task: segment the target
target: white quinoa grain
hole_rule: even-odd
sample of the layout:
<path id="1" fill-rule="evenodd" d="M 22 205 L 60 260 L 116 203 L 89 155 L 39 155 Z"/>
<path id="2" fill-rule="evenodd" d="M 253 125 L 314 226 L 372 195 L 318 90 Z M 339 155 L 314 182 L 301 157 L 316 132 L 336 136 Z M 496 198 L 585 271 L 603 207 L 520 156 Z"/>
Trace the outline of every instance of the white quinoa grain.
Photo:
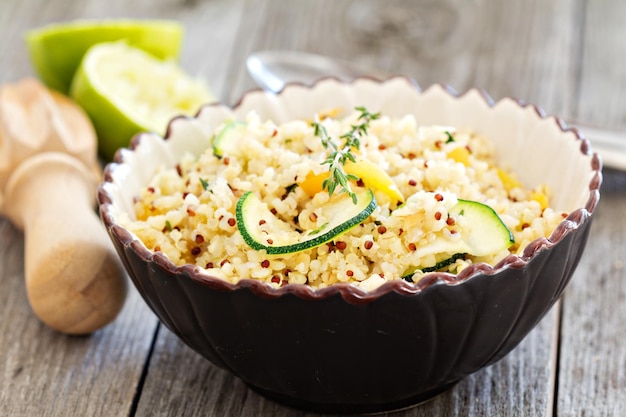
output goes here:
<path id="1" fill-rule="evenodd" d="M 497 166 L 493 145 L 478 133 L 459 127 L 419 126 L 413 116 L 392 118 L 385 115 L 371 122 L 367 136 L 362 138 L 359 156 L 368 159 L 386 171 L 407 201 L 399 209 L 385 192 L 374 189 L 379 206 L 369 218 L 332 242 L 295 254 L 267 256 L 264 251 L 253 250 L 244 241 L 234 221 L 237 201 L 245 191 L 254 191 L 284 221 L 303 230 L 310 230 L 327 222 L 320 209 L 329 199 L 328 192 L 319 192 L 311 198 L 299 185 L 309 173 L 318 174 L 328 171 L 328 165 L 320 164 L 328 155 L 308 122 L 299 120 L 277 125 L 252 113 L 246 119 L 245 139 L 238 144 L 240 154 L 228 155 L 228 164 L 214 155 L 211 147 L 198 157 L 187 153 L 175 167 L 160 170 L 135 199 L 134 210 L 123 222 L 151 250 L 160 250 L 176 264 L 194 263 L 215 276 L 233 283 L 242 278 L 252 278 L 280 286 L 283 281 L 321 288 L 340 282 L 350 282 L 369 292 L 390 280 L 400 279 L 418 266 L 427 266 L 443 260 L 431 248 L 442 239 L 460 239 L 464 225 L 447 222 L 448 212 L 459 198 L 480 201 L 491 206 L 513 233 L 516 243 L 509 249 L 481 258 L 458 259 L 445 270 L 455 274 L 477 261 L 494 264 L 510 253 L 521 254 L 525 246 L 536 238 L 549 236 L 563 218 L 562 214 L 533 200 L 533 192 L 550 197 L 550 191 L 538 183 L 529 188 L 503 183 L 499 173 L 507 171 Z M 356 122 L 357 113 L 338 119 L 327 118 L 323 122 L 329 134 L 337 139 Z M 454 160 L 448 153 L 457 148 L 469 149 L 467 162 Z M 412 275 L 415 281 L 424 274 L 419 269 Z M 449 143 L 446 131 L 454 135 L 454 141 Z"/>

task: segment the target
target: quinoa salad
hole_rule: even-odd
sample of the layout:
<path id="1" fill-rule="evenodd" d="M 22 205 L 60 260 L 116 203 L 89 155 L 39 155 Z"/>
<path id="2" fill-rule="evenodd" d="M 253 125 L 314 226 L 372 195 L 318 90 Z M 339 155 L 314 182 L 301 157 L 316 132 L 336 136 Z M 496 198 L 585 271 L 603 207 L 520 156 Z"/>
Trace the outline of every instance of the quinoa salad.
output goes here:
<path id="1" fill-rule="evenodd" d="M 317 289 L 339 283 L 350 283 L 370 291 L 391 280 L 419 281 L 425 274 L 435 271 L 457 274 L 471 264 L 484 262 L 493 266 L 509 254 L 520 254 L 533 239 L 548 237 L 567 214 L 550 208 L 550 190 L 543 184 L 523 185 L 506 166 L 498 166 L 490 139 L 461 126 L 420 126 L 413 115 L 396 118 L 359 108 L 334 110 L 302 120 L 278 124 L 250 112 L 245 120 L 225 122 L 215 130 L 211 146 L 200 155 L 186 154 L 175 167 L 162 167 L 134 201 L 134 212 L 120 220 L 152 251 L 160 251 L 176 265 L 193 264 L 206 269 L 209 274 L 232 283 L 248 277 L 278 287 L 288 284 L 307 284 Z"/>

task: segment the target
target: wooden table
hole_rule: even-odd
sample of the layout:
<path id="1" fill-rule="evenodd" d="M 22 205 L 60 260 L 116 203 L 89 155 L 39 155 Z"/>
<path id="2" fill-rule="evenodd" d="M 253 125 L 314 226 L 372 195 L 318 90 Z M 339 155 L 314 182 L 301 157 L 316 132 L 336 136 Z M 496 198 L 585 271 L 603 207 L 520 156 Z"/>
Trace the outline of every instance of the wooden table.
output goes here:
<path id="1" fill-rule="evenodd" d="M 322 53 L 414 77 L 423 87 L 439 81 L 462 91 L 473 86 L 484 88 L 496 99 L 508 95 L 541 105 L 547 112 L 607 127 L 626 127 L 626 2 L 619 0 L 578 1 L 570 0 L 492 1 L 488 0 L 298 1 L 264 0 L 1 0 L 0 5 L 0 82 L 10 82 L 33 73 L 23 41 L 23 31 L 51 22 L 83 18 L 122 17 L 179 19 L 187 30 L 181 63 L 190 73 L 204 77 L 220 99 L 230 104 L 254 84 L 245 71 L 245 58 L 252 51 L 266 49 L 293 49 Z M 311 416 L 315 414 L 283 407 L 250 391 L 240 380 L 208 363 L 162 326 L 133 289 L 121 316 L 112 324 L 89 337 L 67 337 L 51 330 L 34 318 L 27 303 L 23 278 L 23 235 L 5 219 L 0 221 L 0 415 L 15 416 L 261 416 Z M 424 406 L 393 414 L 399 416 L 626 416 L 626 266 L 626 172 L 605 169 L 601 200 L 586 252 L 563 298 L 516 349 L 500 362 L 466 378 L 454 388 Z"/>

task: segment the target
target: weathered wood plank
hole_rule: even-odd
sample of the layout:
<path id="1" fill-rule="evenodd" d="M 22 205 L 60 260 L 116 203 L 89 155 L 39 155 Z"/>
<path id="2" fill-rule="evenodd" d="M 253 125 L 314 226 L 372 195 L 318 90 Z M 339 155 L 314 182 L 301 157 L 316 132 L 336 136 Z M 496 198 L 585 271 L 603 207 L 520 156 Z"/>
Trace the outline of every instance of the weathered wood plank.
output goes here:
<path id="1" fill-rule="evenodd" d="M 579 47 L 581 52 L 580 84 L 577 102 L 576 117 L 601 126 L 626 127 L 626 97 L 624 90 L 626 83 L 626 45 L 623 25 L 626 18 L 626 2 L 602 0 L 601 1 L 585 2 L 586 7 L 584 25 L 578 29 L 585 34 Z"/>
<path id="2" fill-rule="evenodd" d="M 547 112 L 569 116 L 576 76 L 579 30 L 582 18 L 577 2 L 570 0 L 535 0 L 523 2 L 507 1 L 500 2 L 451 0 L 444 2 L 425 0 L 356 1 L 344 2 L 325 0 L 287 5 L 282 2 L 254 2 L 255 11 L 243 28 L 251 33 L 262 31 L 260 36 L 241 35 L 237 54 L 233 55 L 234 63 L 242 68 L 245 62 L 244 50 L 278 49 L 310 51 L 348 60 L 392 73 L 412 76 L 423 88 L 438 83 L 448 84 L 461 92 L 473 87 L 486 89 L 495 100 L 505 96 L 521 98 L 530 103 L 541 105 Z M 241 83 L 234 85 L 232 101 L 254 84 L 245 76 Z"/>
<path id="3" fill-rule="evenodd" d="M 626 248 L 626 223 L 623 219 L 626 212 L 626 172 L 605 172 L 605 181 L 602 191 L 602 198 L 592 230 L 586 252 L 576 277 L 566 292 L 564 298 L 561 365 L 559 372 L 559 386 L 557 404 L 560 416 L 611 416 L 626 415 L 626 403 L 623 398 L 626 387 L 626 350 L 623 345 L 626 338 L 626 269 L 623 252 Z"/>
<path id="4" fill-rule="evenodd" d="M 52 416 L 125 415 L 131 407 L 135 392 L 152 339 L 157 321 L 133 288 L 125 306 L 116 321 L 88 337 L 69 337 L 53 331 L 38 320 L 31 311 L 26 298 L 23 274 L 23 237 L 4 218 L 0 222 L 0 284 L 4 290 L 0 292 L 0 335 L 0 349 L 3 361 L 0 383 L 0 403 L 3 414 L 15 416 L 46 415 Z"/>
<path id="5" fill-rule="evenodd" d="M 512 95 L 540 105 L 548 111 L 603 125 L 626 125 L 625 99 L 619 90 L 626 78 L 622 22 L 626 16 L 626 6 L 617 1 L 536 0 L 516 2 L 404 0 L 339 2 L 330 0 L 289 2 L 275 0 L 253 1 L 139 0 L 79 1 L 9 0 L 0 3 L 0 82 L 13 81 L 32 72 L 21 38 L 23 30 L 56 20 L 109 17 L 172 18 L 181 20 L 188 30 L 181 61 L 191 73 L 204 77 L 217 96 L 230 104 L 254 84 L 244 71 L 245 56 L 257 49 L 298 49 L 327 54 L 414 77 L 423 86 L 442 81 L 461 91 L 473 86 L 484 88 L 495 98 Z M 23 236 L 4 219 L 0 219 L 0 322 L 0 410 L 6 415 L 126 415 L 132 408 L 157 321 L 134 290 L 118 321 L 89 338 L 64 337 L 46 328 L 29 312 L 23 282 Z M 624 265 L 621 254 L 626 246 L 625 221 L 615 222 L 625 211 L 626 173 L 607 172 L 603 198 L 586 253 L 564 298 L 557 405 L 558 415 L 626 415 L 626 401 L 620 395 L 626 387 L 624 337 Z M 555 308 L 507 358 L 461 381 L 456 387 L 422 407 L 392 414 L 398 416 L 454 415 L 461 416 L 503 415 L 552 416 L 559 315 Z M 170 331 L 161 326 L 137 408 L 137 415 L 317 416 L 278 405 L 247 389 L 241 381 L 207 362 L 182 344 Z"/>
<path id="6" fill-rule="evenodd" d="M 23 263 L 23 236 L 5 218 L 0 218 L 0 283 L 3 289 L 0 293 L 0 349 L 2 356 L 0 363 L 0 414 L 15 416 L 45 415 L 50 416 L 92 416 L 127 415 L 132 406 L 136 391 L 155 332 L 157 321 L 133 288 L 124 308 L 115 322 L 89 337 L 70 337 L 54 332 L 41 323 L 31 311 L 25 293 Z M 24 31 L 53 21 L 66 20 L 88 15 L 84 13 L 85 2 L 51 2 L 36 0 L 17 1 L 9 0 L 0 3 L 0 82 L 11 82 L 33 74 L 23 40 Z M 120 15 L 127 9 L 127 1 L 99 2 L 99 10 L 92 10 L 88 17 L 101 17 L 117 10 Z"/>
<path id="7" fill-rule="evenodd" d="M 624 261 L 626 246 L 626 173 L 605 170 L 601 201 L 588 244 L 578 275 L 566 292 L 563 312 L 562 349 L 557 406 L 560 416 L 611 416 L 626 415 L 626 402 L 623 395 L 626 390 L 626 350 L 623 345 L 626 338 L 626 267 Z M 623 22 L 626 17 L 626 4 L 622 2 L 586 2 L 585 24 L 578 29 L 584 34 L 580 47 L 581 62 L 576 117 L 599 125 L 617 127 L 626 125 L 626 98 L 623 91 L 626 84 L 626 47 Z"/>

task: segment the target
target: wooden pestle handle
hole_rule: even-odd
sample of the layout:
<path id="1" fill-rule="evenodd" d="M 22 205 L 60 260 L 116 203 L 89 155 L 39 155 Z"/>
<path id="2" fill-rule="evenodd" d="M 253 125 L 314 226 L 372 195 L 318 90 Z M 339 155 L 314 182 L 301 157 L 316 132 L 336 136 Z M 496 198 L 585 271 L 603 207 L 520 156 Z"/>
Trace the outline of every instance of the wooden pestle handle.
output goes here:
<path id="1" fill-rule="evenodd" d="M 94 209 L 96 182 L 94 177 L 80 161 L 66 154 L 51 152 L 36 155 L 23 162 L 13 173 L 8 181 L 6 191 L 5 212 L 15 225 L 23 229 L 25 234 L 25 275 L 27 295 L 33 311 L 46 325 L 67 334 L 88 334 L 111 322 L 122 308 L 127 294 L 127 277 L 111 242 Z"/>

